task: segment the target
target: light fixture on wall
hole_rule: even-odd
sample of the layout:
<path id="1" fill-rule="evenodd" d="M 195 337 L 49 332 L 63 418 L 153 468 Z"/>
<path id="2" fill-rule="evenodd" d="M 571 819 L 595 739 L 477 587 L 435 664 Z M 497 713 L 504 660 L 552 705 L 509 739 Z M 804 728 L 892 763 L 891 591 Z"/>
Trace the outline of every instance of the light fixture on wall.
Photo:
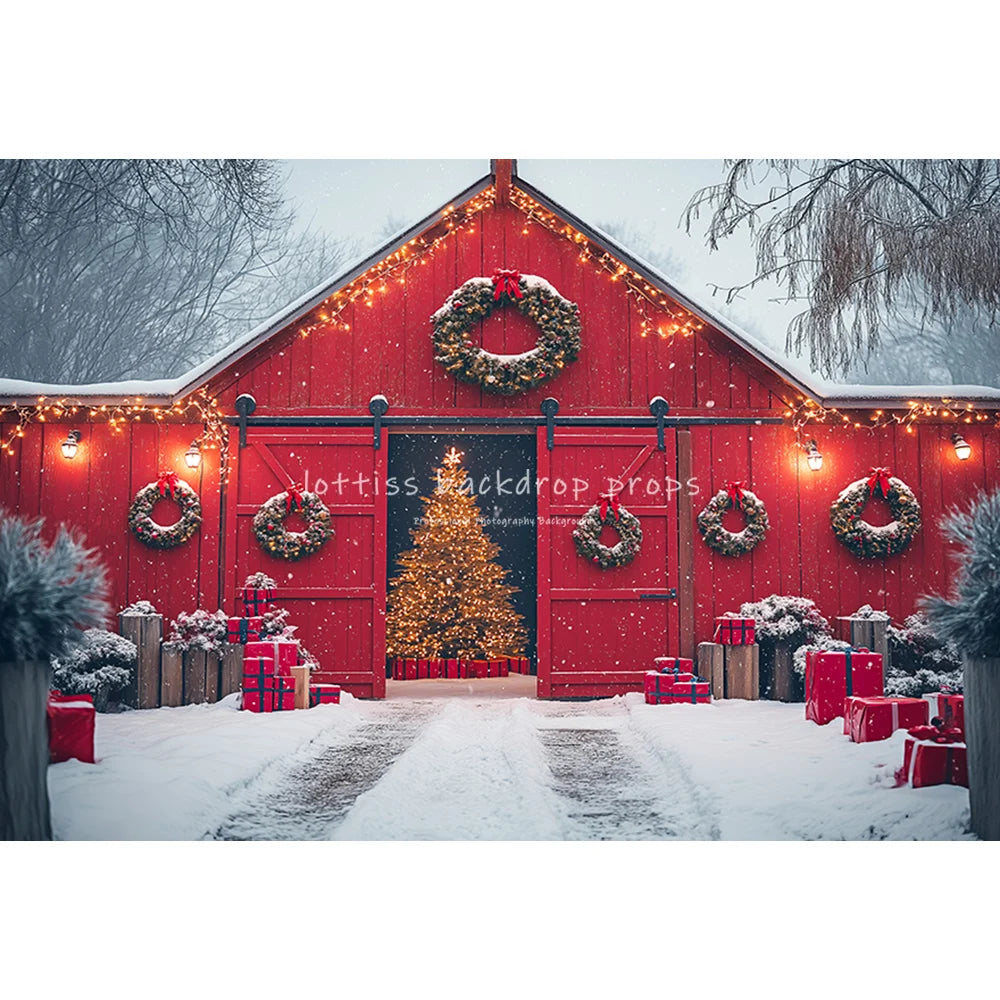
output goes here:
<path id="1" fill-rule="evenodd" d="M 811 440 L 806 447 L 806 458 L 809 468 L 813 471 L 817 471 L 821 469 L 823 462 L 823 455 L 818 451 L 816 440 Z"/>
<path id="2" fill-rule="evenodd" d="M 61 443 L 61 450 L 64 457 L 68 459 L 73 459 L 77 452 L 79 442 L 82 436 L 81 432 L 77 430 L 72 430 L 68 432 L 67 438 Z"/>
<path id="3" fill-rule="evenodd" d="M 185 461 L 188 468 L 195 469 L 201 464 L 201 451 L 199 443 L 195 439 L 185 453 Z"/>
<path id="4" fill-rule="evenodd" d="M 961 434 L 956 432 L 952 434 L 952 440 L 954 447 L 955 453 L 959 460 L 965 461 L 970 457 L 972 449 Z"/>

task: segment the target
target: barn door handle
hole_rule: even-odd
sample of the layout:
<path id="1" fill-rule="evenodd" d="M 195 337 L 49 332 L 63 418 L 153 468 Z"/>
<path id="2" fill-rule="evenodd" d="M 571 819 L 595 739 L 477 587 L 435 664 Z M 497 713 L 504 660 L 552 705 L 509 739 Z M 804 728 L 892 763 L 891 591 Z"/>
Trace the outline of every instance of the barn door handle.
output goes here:
<path id="1" fill-rule="evenodd" d="M 254 396 L 248 393 L 238 395 L 235 401 L 235 406 L 239 419 L 238 423 L 239 427 L 239 449 L 246 447 L 247 417 L 256 411 L 256 401 Z"/>
<path id="2" fill-rule="evenodd" d="M 641 599 L 672 600 L 677 598 L 677 591 L 673 588 L 664 593 L 642 593 L 639 595 Z"/>
<path id="3" fill-rule="evenodd" d="M 381 424 L 382 418 L 389 409 L 389 404 L 387 398 L 381 394 L 377 394 L 370 398 L 368 408 L 373 417 L 373 450 L 380 450 L 381 432 Z"/>
<path id="4" fill-rule="evenodd" d="M 655 396 L 650 400 L 649 405 L 650 412 L 656 418 L 657 424 L 657 448 L 660 452 L 665 450 L 664 422 L 664 417 L 669 411 L 669 405 L 663 396 Z"/>
<path id="5" fill-rule="evenodd" d="M 546 438 L 547 450 L 554 450 L 554 419 L 559 410 L 559 402 L 553 397 L 547 397 L 541 402 L 540 407 L 541 413 L 546 417 Z"/>

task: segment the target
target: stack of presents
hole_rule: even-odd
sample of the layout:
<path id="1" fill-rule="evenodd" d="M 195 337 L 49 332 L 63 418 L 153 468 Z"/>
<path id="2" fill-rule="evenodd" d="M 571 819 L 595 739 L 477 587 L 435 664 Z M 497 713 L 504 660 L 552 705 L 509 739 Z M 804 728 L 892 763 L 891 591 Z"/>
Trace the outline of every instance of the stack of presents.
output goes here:
<path id="1" fill-rule="evenodd" d="M 299 641 L 262 636 L 263 615 L 273 609 L 274 587 L 247 585 L 240 591 L 245 615 L 228 619 L 228 641 L 244 645 L 242 696 L 242 709 L 257 713 L 262 713 L 311 708 L 321 704 L 339 703 L 341 690 L 337 684 L 327 682 L 301 658 Z"/>
<path id="2" fill-rule="evenodd" d="M 896 785 L 910 784 L 913 788 L 939 784 L 968 785 L 964 728 L 964 700 L 962 695 L 944 691 L 918 698 L 884 696 L 882 655 L 869 650 L 852 648 L 847 650 L 808 652 L 806 662 L 806 718 L 822 726 L 842 716 L 845 735 L 856 743 L 889 739 L 897 729 L 907 729 L 902 767 L 896 772 Z"/>
<path id="3" fill-rule="evenodd" d="M 494 659 L 471 660 L 444 658 L 430 658 L 424 659 L 396 658 L 390 660 L 391 677 L 396 680 L 439 679 L 453 679 L 505 677 L 512 673 L 531 674 L 531 661 L 524 657 L 505 657 Z"/>

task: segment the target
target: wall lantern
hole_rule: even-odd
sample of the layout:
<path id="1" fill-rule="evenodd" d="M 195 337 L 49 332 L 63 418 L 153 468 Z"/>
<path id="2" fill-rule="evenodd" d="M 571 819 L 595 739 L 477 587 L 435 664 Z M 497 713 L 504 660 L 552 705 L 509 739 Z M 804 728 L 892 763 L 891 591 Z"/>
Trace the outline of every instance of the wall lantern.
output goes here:
<path id="1" fill-rule="evenodd" d="M 70 430 L 66 438 L 61 444 L 61 448 L 63 456 L 68 459 L 73 459 L 78 451 L 78 444 L 82 436 L 81 432 L 77 430 Z"/>
<path id="2" fill-rule="evenodd" d="M 806 448 L 807 453 L 806 458 L 809 468 L 813 471 L 819 471 L 823 463 L 823 455 L 818 451 L 816 440 L 811 440 Z"/>
<path id="3" fill-rule="evenodd" d="M 195 439 L 185 453 L 185 461 L 188 468 L 193 469 L 197 468 L 201 462 L 201 451 L 199 443 Z"/>
<path id="4" fill-rule="evenodd" d="M 952 440 L 954 447 L 955 453 L 959 460 L 965 461 L 970 457 L 972 449 L 961 434 L 956 432 L 952 434 Z"/>

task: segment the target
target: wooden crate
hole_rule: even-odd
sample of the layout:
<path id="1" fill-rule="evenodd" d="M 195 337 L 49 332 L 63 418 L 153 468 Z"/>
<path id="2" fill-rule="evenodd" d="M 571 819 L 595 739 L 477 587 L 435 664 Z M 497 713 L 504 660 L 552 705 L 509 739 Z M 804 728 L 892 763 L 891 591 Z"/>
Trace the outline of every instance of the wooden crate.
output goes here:
<path id="1" fill-rule="evenodd" d="M 793 668 L 794 651 L 788 643 L 780 642 L 775 645 L 772 681 L 770 699 L 785 702 L 794 702 L 799 700 L 799 684 Z"/>
<path id="2" fill-rule="evenodd" d="M 309 665 L 291 666 L 291 672 L 296 684 L 295 697 L 295 709 L 309 709 L 309 690 L 310 670 Z"/>
<path id="3" fill-rule="evenodd" d="M 697 674 L 709 682 L 712 699 L 721 699 L 725 697 L 724 676 L 724 647 L 720 644 L 709 642 L 704 642 L 697 645 L 696 660 Z"/>
<path id="4" fill-rule="evenodd" d="M 161 645 L 161 677 L 160 702 L 161 706 L 178 707 L 184 703 L 183 698 L 184 659 L 182 649 L 168 642 Z"/>
<path id="5" fill-rule="evenodd" d="M 206 674 L 210 657 L 214 661 L 216 657 L 204 650 L 196 649 L 189 649 L 184 652 L 184 705 L 205 703 L 206 699 Z"/>
<path id="6" fill-rule="evenodd" d="M 136 645 L 138 654 L 136 670 L 125 697 L 126 703 L 137 709 L 159 708 L 161 683 L 161 648 L 163 619 L 161 614 L 118 614 L 119 633 Z"/>
<path id="7" fill-rule="evenodd" d="M 868 649 L 882 655 L 883 679 L 887 676 L 890 665 L 890 656 L 888 640 L 888 621 L 846 616 L 841 616 L 836 619 L 840 624 L 840 638 L 854 647 Z"/>
<path id="8" fill-rule="evenodd" d="M 750 645 L 723 645 L 725 688 L 725 697 L 731 699 L 759 700 L 759 644 Z"/>
<path id="9" fill-rule="evenodd" d="M 241 689 L 242 684 L 244 656 L 245 650 L 243 644 L 227 644 L 220 666 L 219 700 Z"/>

